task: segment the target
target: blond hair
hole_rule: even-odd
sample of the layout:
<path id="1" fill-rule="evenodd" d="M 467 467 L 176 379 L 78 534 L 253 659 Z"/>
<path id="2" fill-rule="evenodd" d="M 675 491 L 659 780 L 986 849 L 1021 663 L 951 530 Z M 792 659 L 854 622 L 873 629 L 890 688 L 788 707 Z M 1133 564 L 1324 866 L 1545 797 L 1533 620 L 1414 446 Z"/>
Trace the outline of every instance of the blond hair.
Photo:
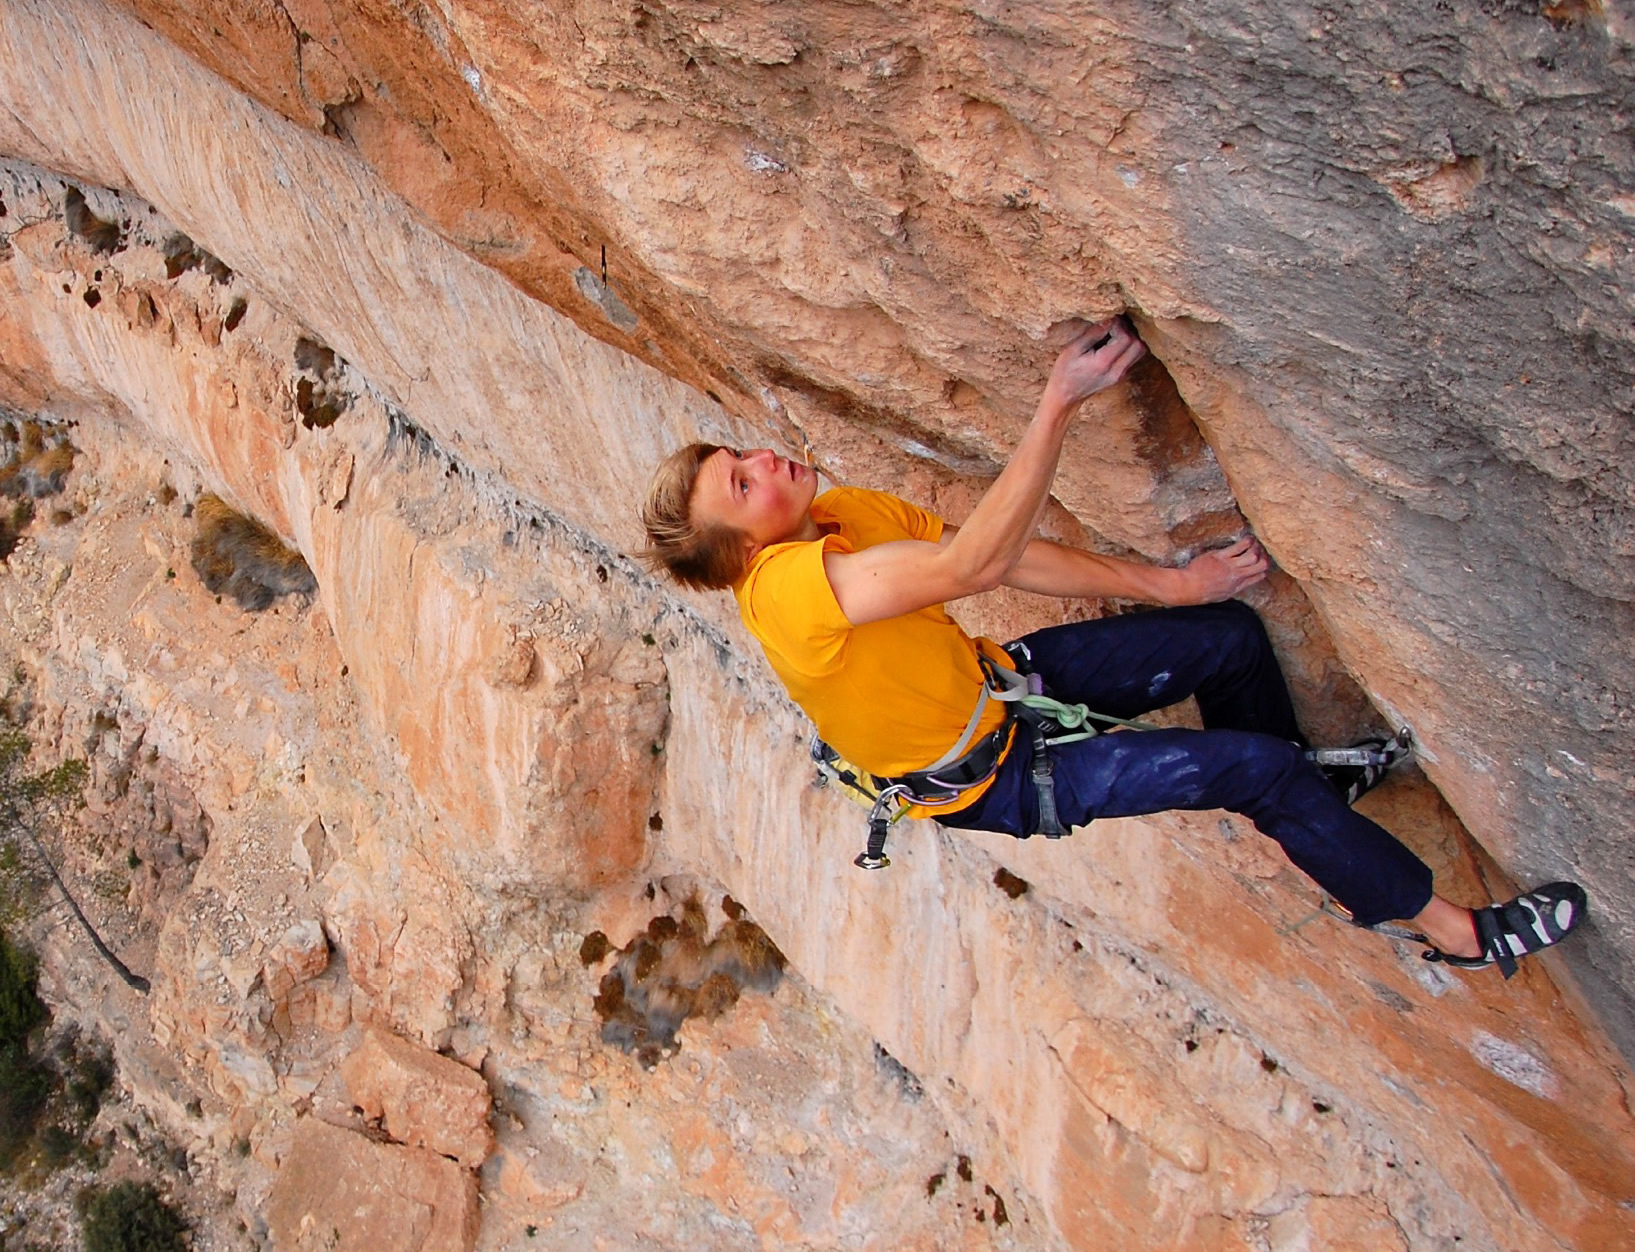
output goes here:
<path id="1" fill-rule="evenodd" d="M 728 589 L 745 571 L 745 533 L 724 524 L 697 525 L 691 516 L 693 495 L 703 463 L 723 446 L 694 442 L 669 455 L 655 471 L 641 512 L 649 546 L 640 554 L 649 564 L 665 570 L 675 581 L 694 589 Z"/>

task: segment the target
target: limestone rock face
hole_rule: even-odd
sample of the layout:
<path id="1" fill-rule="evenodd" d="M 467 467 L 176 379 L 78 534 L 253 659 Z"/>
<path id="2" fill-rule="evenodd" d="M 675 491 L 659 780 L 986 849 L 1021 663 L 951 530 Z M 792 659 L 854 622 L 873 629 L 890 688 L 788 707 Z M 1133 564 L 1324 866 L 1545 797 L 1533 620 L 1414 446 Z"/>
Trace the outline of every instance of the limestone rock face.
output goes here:
<path id="1" fill-rule="evenodd" d="M 896 485 L 916 458 L 963 471 L 997 464 L 1031 401 L 1047 356 L 1033 345 L 1043 329 L 1066 316 L 1132 309 L 1208 439 L 1212 457 L 1182 457 L 1149 403 L 1132 427 L 1091 422 L 1069 453 L 1057 494 L 1074 516 L 1114 542 L 1162 558 L 1194 541 L 1198 518 L 1228 506 L 1217 462 L 1261 537 L 1313 597 L 1346 665 L 1382 710 L 1417 727 L 1434 780 L 1510 873 L 1528 880 L 1576 873 L 1597 881 L 1598 925 L 1627 954 L 1635 935 L 1620 859 L 1595 832 L 1628 829 L 1633 778 L 1617 742 L 1631 729 L 1630 445 L 1631 154 L 1618 121 L 1630 100 L 1630 20 L 1619 5 L 1475 6 L 1309 13 L 1274 4 L 1066 6 L 800 5 L 447 4 L 412 24 L 303 4 L 287 26 L 250 5 L 129 3 L 144 19 L 269 107 L 357 152 L 453 240 L 602 337 L 720 395 L 734 413 L 798 446 L 804 431 L 840 474 L 868 485 Z M 1575 957 L 1622 1036 L 1635 1039 L 1635 997 L 1614 958 Z M 609 534 L 629 535 L 623 514 L 608 512 Z M 634 321 L 608 313 L 609 290 Z"/>
<path id="2" fill-rule="evenodd" d="M 475 1177 L 451 1161 L 429 1150 L 374 1143 L 360 1135 L 307 1117 L 298 1124 L 293 1143 L 268 1199 L 267 1221 L 277 1252 L 313 1252 L 317 1249 L 360 1252 L 386 1247 L 413 1252 L 458 1252 L 473 1246 L 480 1218 Z"/>
<path id="3" fill-rule="evenodd" d="M 540 5 L 9 0 L 0 10 L 0 405 L 82 447 L 61 504 L 37 510 L 0 577 L 5 659 L 28 674 L 37 737 L 58 753 L 94 756 L 95 819 L 69 865 L 155 991 L 143 1002 L 52 936 L 52 995 L 116 1035 L 126 1079 L 275 1246 L 561 1246 L 1086 1247 L 1603 1249 L 1631 1244 L 1628 1056 L 1635 1047 L 1635 903 L 1623 841 L 1631 806 L 1630 273 L 1629 23 L 1619 4 L 1310 10 L 1268 4 Z M 904 828 L 888 875 L 857 875 L 858 813 L 807 785 L 802 726 L 722 599 L 671 594 L 633 562 L 635 502 L 657 457 L 687 437 L 814 451 L 838 478 L 899 490 L 961 519 L 1015 441 L 1049 363 L 1056 322 L 1128 309 L 1155 352 L 1127 387 L 1087 408 L 1065 456 L 1048 532 L 1099 549 L 1175 561 L 1252 523 L 1283 567 L 1254 598 L 1285 657 L 1308 728 L 1328 739 L 1410 720 L 1425 767 L 1367 799 L 1463 903 L 1507 895 L 1514 881 L 1576 876 L 1594 899 L 1588 933 L 1510 982 L 1452 975 L 1319 915 L 1313 889 L 1243 823 L 1211 813 L 1095 824 L 1064 844 Z M 680 1051 L 645 1070 L 598 1038 L 591 931 L 622 947 L 673 905 L 718 892 L 752 914 L 791 963 L 786 983 L 680 1032 Z M 190 502 L 208 490 L 297 549 L 318 583 L 257 615 L 217 602 L 189 567 Z M 405 1148 L 339 1125 L 393 1048 L 444 1060 L 494 1093 L 494 1149 L 477 1175 L 477 1116 L 412 1115 L 411 1082 L 362 1094 Z M 1003 596 L 959 611 L 997 636 L 1100 609 Z"/>
<path id="4" fill-rule="evenodd" d="M 261 975 L 269 995 L 276 1001 L 287 1000 L 293 991 L 324 972 L 328 964 L 330 953 L 327 939 L 318 920 L 309 919 L 292 925 L 270 950 Z"/>
<path id="5" fill-rule="evenodd" d="M 122 1082 L 234 1199 L 214 1235 L 233 1248 L 271 1232 L 274 1186 L 294 1228 L 311 1213 L 294 1128 L 314 1116 L 365 1142 L 391 1131 L 360 1120 L 342 1066 L 372 1027 L 448 1052 L 499 1084 L 495 1151 L 483 1165 L 480 1246 L 503 1247 L 551 1226 L 569 1247 L 656 1229 L 749 1241 L 763 1228 L 830 1244 L 868 1232 L 897 1247 L 994 1247 L 992 1213 L 1023 1224 L 1033 1205 L 996 1143 L 959 1132 L 907 1070 L 822 996 L 785 978 L 776 999 L 749 991 L 710 1028 L 684 1031 L 685 1059 L 650 1073 L 602 1040 L 581 941 L 596 929 L 626 943 L 665 910 L 652 845 L 667 827 L 657 797 L 668 753 L 666 655 L 681 637 L 708 642 L 710 672 L 731 679 L 721 634 L 685 609 L 652 604 L 632 563 L 458 463 L 363 388 L 333 423 L 305 425 L 299 403 L 310 338 L 235 277 L 165 273 L 170 224 L 139 201 L 91 188 L 99 212 L 149 224 L 112 257 L 83 248 L 59 210 L 66 184 L 39 167 L 4 164 L 4 202 L 37 227 L 23 238 L 58 282 L 22 260 L 3 280 L 44 291 L 114 291 L 132 315 L 101 321 L 104 301 L 5 302 L 15 363 L 60 353 L 46 378 L 86 447 L 55 520 L 24 532 L 2 583 L 7 655 L 26 674 L 41 739 L 70 754 L 93 743 L 96 819 L 68 869 L 125 957 L 155 980 L 150 1001 L 132 994 L 72 943 L 49 948 L 57 1006 L 114 1039 Z M 255 615 L 210 594 L 186 560 L 195 527 L 186 506 L 204 476 L 258 517 L 280 517 L 281 489 L 317 503 L 310 520 L 382 538 L 389 565 L 376 569 L 367 540 L 335 541 L 359 573 L 356 587 L 330 575 L 337 612 L 292 596 Z M 293 450 L 286 480 L 188 454 L 190 423 L 219 420 L 222 405 L 238 438 Z M 324 1193 L 347 1205 L 382 1203 L 405 1170 L 347 1141 Z M 126 870 L 126 845 L 101 833 L 108 824 L 147 851 L 177 830 L 193 858 L 153 896 L 142 865 L 123 901 L 102 886 Z M 453 691 L 410 691 L 388 675 L 440 660 L 447 635 L 470 630 L 495 644 L 461 654 Z M 348 660 L 333 626 L 355 594 L 382 600 L 375 623 L 411 623 L 403 640 L 360 628 L 372 641 Z M 400 750 L 414 728 L 396 699 L 433 698 L 468 734 Z M 930 1198 L 925 1182 L 963 1156 L 978 1165 Z M 404 1087 L 379 1093 L 381 1114 L 413 1111 Z M 526 627 L 484 634 L 498 588 L 505 617 Z M 676 877 L 676 907 L 714 886 Z M 199 399 L 191 417 L 167 407 L 181 394 Z M 406 614 L 417 585 L 443 588 Z M 680 1154 L 699 1167 L 683 1177 L 665 1164 Z M 425 1117 L 418 1128 L 447 1136 L 444 1118 Z M 154 388 L 150 368 L 187 381 Z M 190 337 L 219 315 L 219 338 Z"/>
<path id="6" fill-rule="evenodd" d="M 351 1096 L 367 1120 L 379 1122 L 395 1142 L 429 1149 L 472 1169 L 480 1166 L 492 1150 L 494 1139 L 489 1124 L 490 1094 L 480 1075 L 460 1064 L 384 1032 L 369 1030 L 361 1047 L 342 1062 L 341 1071 Z"/>

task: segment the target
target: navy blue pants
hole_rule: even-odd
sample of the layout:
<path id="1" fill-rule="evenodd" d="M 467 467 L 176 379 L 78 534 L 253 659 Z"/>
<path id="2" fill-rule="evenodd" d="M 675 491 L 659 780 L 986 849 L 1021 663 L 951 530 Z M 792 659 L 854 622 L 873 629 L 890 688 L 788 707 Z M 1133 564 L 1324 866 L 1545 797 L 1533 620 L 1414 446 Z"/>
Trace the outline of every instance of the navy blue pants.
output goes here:
<path id="1" fill-rule="evenodd" d="M 1251 609 L 1236 601 L 1213 605 L 1157 610 L 1053 627 L 1024 637 L 1034 667 L 1056 699 L 1085 704 L 1094 711 L 1130 719 L 1194 695 L 1206 730 L 1120 731 L 1052 749 L 1057 804 L 1062 822 L 1078 827 L 1097 817 L 1135 816 L 1173 809 L 1225 809 L 1245 815 L 1301 869 L 1365 925 L 1416 916 L 1432 898 L 1431 870 L 1389 832 L 1353 811 L 1316 767 L 1308 763 L 1283 676 L 1261 622 Z M 1038 828 L 1038 797 L 1031 775 L 1032 747 L 1021 732 L 989 790 L 969 807 L 937 817 L 944 825 L 1027 836 Z"/>

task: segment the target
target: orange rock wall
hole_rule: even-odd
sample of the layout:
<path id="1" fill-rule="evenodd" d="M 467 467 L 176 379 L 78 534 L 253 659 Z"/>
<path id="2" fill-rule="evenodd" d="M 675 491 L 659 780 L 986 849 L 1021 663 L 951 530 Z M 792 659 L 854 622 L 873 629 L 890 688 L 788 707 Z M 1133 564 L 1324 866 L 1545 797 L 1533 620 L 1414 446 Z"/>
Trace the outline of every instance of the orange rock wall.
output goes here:
<path id="1" fill-rule="evenodd" d="M 1633 775 L 1618 744 L 1630 727 L 1629 152 L 1617 120 L 1629 99 L 1629 20 L 1619 5 L 1445 6 L 1413 15 L 1232 5 L 998 6 L 467 4 L 434 8 L 140 4 L 144 19 L 267 106 L 356 152 L 457 244 L 602 337 L 723 398 L 732 412 L 796 445 L 802 430 L 849 480 L 892 486 L 919 460 L 964 472 L 997 464 L 1032 401 L 1045 360 L 1036 337 L 1061 317 L 1132 309 L 1210 441 L 1213 461 L 1171 463 L 1167 441 L 1111 439 L 1087 422 L 1056 493 L 1076 519 L 1113 542 L 1159 558 L 1194 540 L 1199 520 L 1227 508 L 1216 459 L 1250 521 L 1313 598 L 1345 662 L 1380 707 L 1417 727 L 1435 781 L 1509 872 L 1528 880 L 1575 873 L 1600 886 L 1598 922 L 1618 953 L 1635 945 L 1623 860 L 1601 833 L 1628 828 Z M 1620 957 L 1574 957 L 1621 1038 L 1635 1038 L 1635 1001 Z M 625 325 L 600 285 L 602 249 Z"/>
<path id="2" fill-rule="evenodd" d="M 14 160 L 1 224 L 0 403 L 79 422 L 108 485 L 136 471 L 219 491 L 296 542 L 319 578 L 317 611 L 226 636 L 197 629 L 208 600 L 165 570 L 181 518 L 154 512 L 129 533 L 97 518 L 20 554 L 12 622 L 51 679 L 66 744 L 94 696 L 185 772 L 219 832 L 192 888 L 155 941 L 151 1042 L 133 1036 L 125 1060 L 159 1089 L 210 1091 L 215 1152 L 249 1137 L 239 1207 L 258 1213 L 303 1101 L 322 1098 L 348 1031 L 377 1024 L 454 1053 L 525 1107 L 588 1118 L 632 1154 L 609 1180 L 584 1144 L 502 1127 L 479 1245 L 498 1247 L 531 1217 L 632 1203 L 678 1153 L 708 1165 L 684 1215 L 757 1247 L 893 1235 L 889 1246 L 952 1246 L 946 1210 L 909 1217 L 852 1114 L 914 1119 L 907 1154 L 923 1162 L 940 1132 L 974 1154 L 1017 1220 L 963 1226 L 973 1246 L 1610 1247 L 1629 1242 L 1627 1068 L 1598 1025 L 1628 1049 L 1631 903 L 1619 834 L 1629 818 L 1628 271 L 1623 18 L 1579 5 L 1487 18 L 1470 9 L 1384 19 L 1210 6 L 598 6 L 131 6 L 13 0 L 0 12 L 0 154 Z M 1166 560 L 1250 520 L 1287 571 L 1260 597 L 1315 727 L 1340 735 L 1367 722 L 1359 690 L 1418 730 L 1431 782 L 1388 788 L 1376 810 L 1472 902 L 1516 878 L 1580 876 L 1597 901 L 1593 932 L 1512 984 L 1452 978 L 1313 915 L 1314 891 L 1242 826 L 1210 816 L 1098 824 L 1066 844 L 905 831 L 889 875 L 855 874 L 856 812 L 806 787 L 801 727 L 721 602 L 671 597 L 634 569 L 632 503 L 661 451 L 694 434 L 798 448 L 804 435 L 847 481 L 902 488 L 957 515 L 1015 438 L 1048 363 L 1053 321 L 1130 308 L 1162 363 L 1084 416 L 1058 487 L 1057 534 Z M 745 1021 L 694 1041 L 699 1065 L 645 1081 L 609 1065 L 581 1024 L 595 980 L 561 955 L 594 924 L 622 941 L 646 920 L 643 886 L 678 876 L 747 903 L 815 993 L 762 1014 L 822 1053 L 836 1108 L 783 1099 L 792 1127 L 734 1122 L 758 1083 L 728 1070 Z M 333 346 L 355 404 L 332 428 L 306 427 L 292 401 L 297 335 Z M 84 181 L 92 208 L 153 234 L 106 259 L 63 233 L 54 171 Z M 258 953 L 316 917 L 336 948 L 329 966 L 293 985 Z M 157 242 L 173 223 L 237 272 L 229 287 L 166 278 Z M 849 1204 L 785 1194 L 759 1167 L 776 1158 L 804 1185 L 819 1145 Z M 837 1076 L 869 1035 L 907 1078 L 885 1093 Z M 613 1112 L 605 1092 L 662 1092 L 703 1120 Z M 1054 613 L 1010 599 L 972 619 L 1000 634 Z M 995 885 L 1000 865 L 1030 885 L 1019 897 Z M 874 1226 L 845 1226 L 866 1193 Z"/>

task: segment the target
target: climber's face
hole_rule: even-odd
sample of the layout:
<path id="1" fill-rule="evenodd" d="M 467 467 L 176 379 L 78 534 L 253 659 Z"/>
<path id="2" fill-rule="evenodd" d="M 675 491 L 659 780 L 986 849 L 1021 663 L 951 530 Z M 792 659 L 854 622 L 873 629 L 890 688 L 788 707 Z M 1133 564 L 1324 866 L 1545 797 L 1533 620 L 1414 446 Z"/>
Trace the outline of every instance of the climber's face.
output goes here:
<path id="1" fill-rule="evenodd" d="M 817 489 L 817 474 L 809 466 L 780 457 L 767 448 L 746 452 L 724 448 L 709 456 L 701 467 L 693 492 L 691 513 L 694 523 L 701 527 L 716 524 L 728 526 L 746 536 L 746 550 L 750 559 L 764 547 L 789 540 L 818 538 L 817 526 L 808 513 Z"/>

